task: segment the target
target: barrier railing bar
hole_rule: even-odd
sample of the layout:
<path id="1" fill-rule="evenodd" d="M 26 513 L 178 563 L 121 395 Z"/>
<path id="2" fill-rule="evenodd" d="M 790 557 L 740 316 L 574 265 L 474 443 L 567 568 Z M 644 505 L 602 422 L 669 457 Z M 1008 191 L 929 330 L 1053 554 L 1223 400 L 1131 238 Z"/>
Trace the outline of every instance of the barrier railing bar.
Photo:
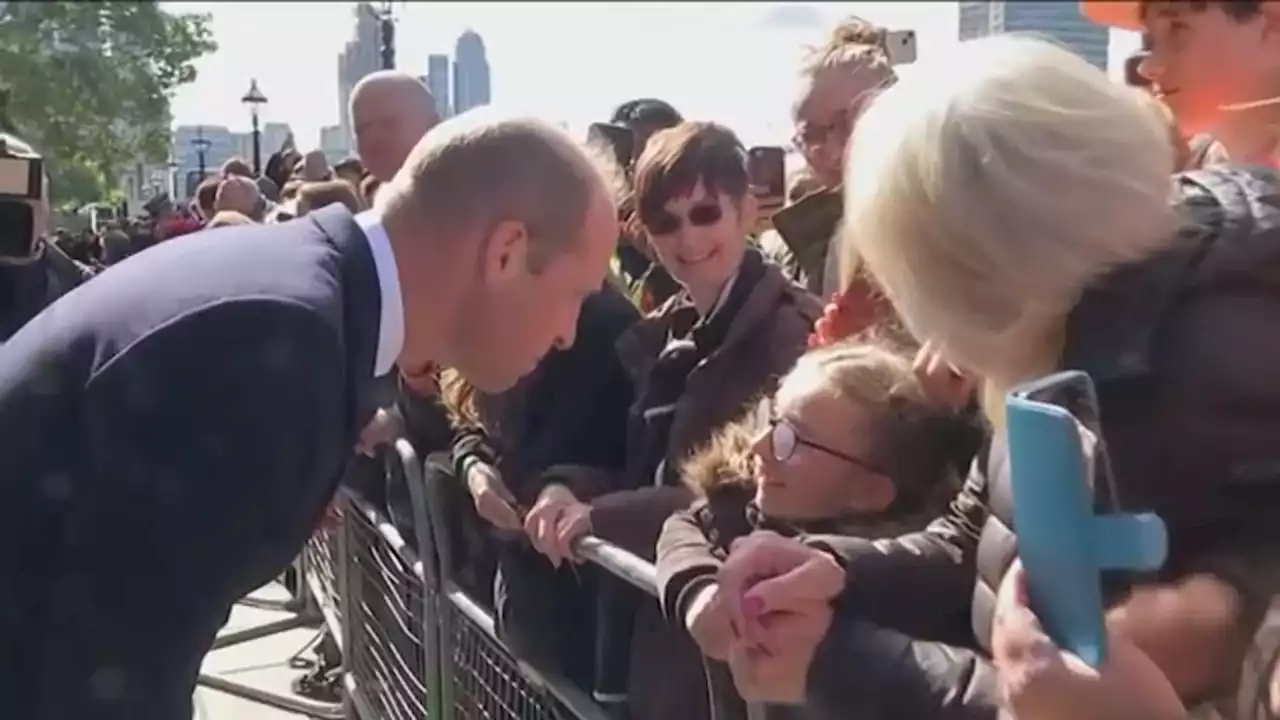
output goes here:
<path id="1" fill-rule="evenodd" d="M 580 557 L 593 563 L 637 588 L 656 598 L 659 592 L 655 566 L 639 557 L 613 544 L 594 536 L 586 536 L 577 541 L 575 549 Z"/>

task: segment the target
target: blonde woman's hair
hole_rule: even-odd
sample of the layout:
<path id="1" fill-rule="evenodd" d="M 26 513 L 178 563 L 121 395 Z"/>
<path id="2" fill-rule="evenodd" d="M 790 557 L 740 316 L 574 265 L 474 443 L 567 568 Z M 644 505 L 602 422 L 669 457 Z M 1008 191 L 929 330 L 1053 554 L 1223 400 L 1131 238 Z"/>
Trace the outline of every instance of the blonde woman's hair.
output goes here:
<path id="1" fill-rule="evenodd" d="M 836 69 L 856 73 L 865 73 L 877 84 L 891 82 L 896 78 L 885 46 L 887 34 L 885 29 L 857 16 L 849 16 L 840 22 L 832 32 L 824 44 L 808 49 L 802 61 L 801 71 L 804 76 L 811 78 L 826 70 Z"/>
<path id="2" fill-rule="evenodd" d="M 1111 269 L 1147 257 L 1172 242 L 1177 219 L 1171 202 L 1173 160 L 1166 128 L 1136 90 L 1117 84 L 1079 57 L 1045 40 L 1006 34 L 972 41 L 918 64 L 910 81 L 885 90 L 862 116 L 851 138 L 846 162 L 844 246 L 864 261 L 914 336 L 941 342 L 956 362 L 1000 386 L 1053 368 L 1058 360 L 1063 321 L 1087 286 Z"/>
<path id="3" fill-rule="evenodd" d="M 461 374 L 454 370 L 446 368 L 441 371 L 439 383 L 440 391 L 439 399 L 454 428 L 484 428 L 477 400 L 479 392 L 475 386 L 465 380 Z"/>

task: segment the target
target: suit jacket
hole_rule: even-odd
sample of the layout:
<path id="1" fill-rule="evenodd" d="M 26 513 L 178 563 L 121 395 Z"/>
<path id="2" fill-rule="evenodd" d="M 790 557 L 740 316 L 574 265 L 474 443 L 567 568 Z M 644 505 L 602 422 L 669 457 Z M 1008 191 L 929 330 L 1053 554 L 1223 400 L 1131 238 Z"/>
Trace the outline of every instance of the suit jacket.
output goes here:
<path id="1" fill-rule="evenodd" d="M 347 210 L 334 206 L 285 225 L 234 227 L 199 233 L 131 257 L 55 302 L 0 347 L 0 694 L 23 720 L 188 718 L 200 660 L 237 599 L 277 574 L 301 548 L 338 483 L 360 430 L 375 410 L 371 390 L 382 302 L 375 267 L 366 239 Z"/>

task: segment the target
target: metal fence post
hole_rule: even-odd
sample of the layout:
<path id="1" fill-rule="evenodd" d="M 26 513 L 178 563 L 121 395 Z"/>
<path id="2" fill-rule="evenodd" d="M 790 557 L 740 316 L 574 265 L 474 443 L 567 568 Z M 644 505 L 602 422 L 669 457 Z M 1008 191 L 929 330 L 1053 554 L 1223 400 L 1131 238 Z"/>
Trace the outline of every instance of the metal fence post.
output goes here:
<path id="1" fill-rule="evenodd" d="M 440 570 L 441 561 L 430 532 L 425 494 L 424 465 L 411 444 L 404 437 L 395 441 L 393 448 L 403 468 L 413 514 L 412 519 L 418 564 L 422 573 L 423 588 L 419 634 L 425 660 L 426 685 L 428 693 L 427 704 L 430 718 L 446 718 L 449 705 L 445 705 L 448 676 L 443 675 L 442 648 L 439 624 Z"/>
<path id="2" fill-rule="evenodd" d="M 340 646 L 345 666 L 359 639 L 354 618 L 358 618 L 360 571 L 355 567 L 358 549 L 351 515 L 357 511 L 348 492 L 340 489 L 342 500 L 340 507 L 343 518 L 334 532 L 332 544 L 338 597 L 336 601 L 341 628 Z M 360 690 L 358 684 L 351 683 L 351 689 L 357 694 Z M 349 666 L 344 668 L 349 678 L 353 678 Z"/>

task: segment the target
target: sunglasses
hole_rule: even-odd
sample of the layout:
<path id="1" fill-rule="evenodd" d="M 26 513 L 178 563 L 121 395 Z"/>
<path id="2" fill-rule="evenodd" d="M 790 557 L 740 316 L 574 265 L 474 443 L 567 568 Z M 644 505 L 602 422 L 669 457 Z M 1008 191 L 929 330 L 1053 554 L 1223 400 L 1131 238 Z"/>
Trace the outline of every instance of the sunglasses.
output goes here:
<path id="1" fill-rule="evenodd" d="M 718 204 L 704 204 L 694 206 L 689 209 L 686 218 L 663 210 L 642 221 L 646 230 L 650 235 L 659 236 L 670 235 L 679 231 L 686 223 L 690 226 L 704 228 L 714 226 L 724 217 L 722 207 Z"/>

